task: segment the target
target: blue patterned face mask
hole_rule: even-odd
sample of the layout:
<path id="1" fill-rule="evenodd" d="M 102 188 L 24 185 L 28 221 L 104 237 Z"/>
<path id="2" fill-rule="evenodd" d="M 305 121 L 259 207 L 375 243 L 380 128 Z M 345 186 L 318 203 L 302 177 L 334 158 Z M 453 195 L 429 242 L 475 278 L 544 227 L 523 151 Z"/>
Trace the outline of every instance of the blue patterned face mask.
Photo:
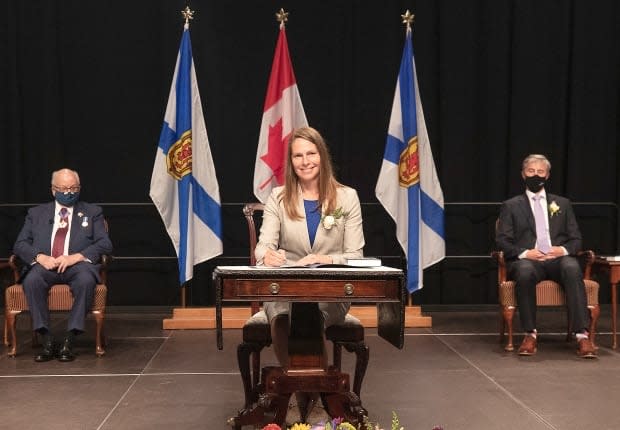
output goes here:
<path id="1" fill-rule="evenodd" d="M 65 193 L 56 190 L 55 195 L 55 200 L 60 204 L 67 207 L 72 207 L 78 201 L 80 193 L 79 192 L 65 192 Z"/>

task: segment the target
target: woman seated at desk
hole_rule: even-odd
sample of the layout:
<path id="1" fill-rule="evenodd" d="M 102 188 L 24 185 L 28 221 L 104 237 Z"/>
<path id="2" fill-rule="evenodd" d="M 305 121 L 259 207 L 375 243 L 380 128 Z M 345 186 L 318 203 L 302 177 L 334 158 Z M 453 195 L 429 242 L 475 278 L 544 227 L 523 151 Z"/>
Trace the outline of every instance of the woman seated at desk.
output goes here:
<path id="1" fill-rule="evenodd" d="M 325 142 L 319 132 L 309 126 L 295 130 L 289 141 L 284 185 L 273 189 L 265 205 L 259 239 L 255 252 L 257 264 L 274 267 L 285 265 L 334 264 L 345 264 L 347 258 L 362 258 L 364 242 L 360 201 L 355 190 L 339 183 L 335 178 L 330 156 Z M 271 325 L 272 342 L 276 356 L 282 366 L 288 367 L 288 343 L 290 302 L 265 302 L 264 308 Z M 343 322 L 351 303 L 319 303 L 325 327 Z M 319 393 L 315 393 L 312 398 L 297 394 L 300 410 L 308 405 L 308 413 Z"/>

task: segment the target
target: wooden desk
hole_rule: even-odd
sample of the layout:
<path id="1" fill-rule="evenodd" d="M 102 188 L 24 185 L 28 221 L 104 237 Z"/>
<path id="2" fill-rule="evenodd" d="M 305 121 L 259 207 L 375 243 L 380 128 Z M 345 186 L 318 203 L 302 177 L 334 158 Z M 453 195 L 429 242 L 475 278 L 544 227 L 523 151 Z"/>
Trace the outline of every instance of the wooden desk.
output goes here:
<path id="1" fill-rule="evenodd" d="M 603 258 L 596 258 L 594 262 L 594 268 L 600 268 L 601 271 L 608 271 L 611 288 L 612 319 L 612 348 L 617 349 L 617 286 L 620 281 L 620 261 L 609 261 Z"/>
<path id="2" fill-rule="evenodd" d="M 319 358 L 324 351 L 317 349 L 323 342 L 312 343 L 314 338 L 305 337 L 301 343 L 295 333 L 307 333 L 308 322 L 312 320 L 310 312 L 319 312 L 315 302 L 331 302 L 376 303 L 378 334 L 387 341 L 399 349 L 403 347 L 404 337 L 406 294 L 403 271 L 387 267 L 371 268 L 261 268 L 246 266 L 219 266 L 214 269 L 213 280 L 216 293 L 216 324 L 218 349 L 223 349 L 222 320 L 222 306 L 224 302 L 255 301 L 282 301 L 293 302 L 289 343 L 290 364 L 288 368 L 274 367 L 263 367 L 261 374 L 263 400 L 251 411 L 235 419 L 235 425 L 245 424 L 262 424 L 267 417 L 273 416 L 276 422 L 284 419 L 292 386 L 303 385 L 308 392 L 329 393 L 327 405 L 328 411 L 332 416 L 343 416 L 357 421 L 356 415 L 361 409 L 365 412 L 357 395 L 349 390 L 349 376 L 332 368 L 326 368 Z"/>

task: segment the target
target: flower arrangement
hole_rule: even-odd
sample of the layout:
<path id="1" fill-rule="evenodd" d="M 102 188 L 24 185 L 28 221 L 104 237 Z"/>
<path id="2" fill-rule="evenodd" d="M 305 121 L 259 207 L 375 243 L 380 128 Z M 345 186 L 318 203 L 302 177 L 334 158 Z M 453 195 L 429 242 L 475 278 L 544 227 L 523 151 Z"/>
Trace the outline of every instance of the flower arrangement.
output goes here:
<path id="1" fill-rule="evenodd" d="M 336 221 L 342 217 L 348 215 L 342 210 L 341 206 L 334 211 L 330 214 L 326 214 L 322 216 L 321 221 L 322 226 L 327 230 L 330 230 L 335 224 L 336 226 Z"/>
<path id="2" fill-rule="evenodd" d="M 343 418 L 336 418 L 326 422 L 314 425 L 297 423 L 287 430 L 384 430 L 377 424 L 371 423 L 366 417 L 363 422 L 358 428 L 348 422 L 344 421 Z M 400 423 L 397 415 L 393 410 L 392 415 L 391 430 L 404 430 Z M 279 425 L 271 423 L 263 427 L 262 430 L 286 430 L 286 428 L 282 429 Z M 443 430 L 442 426 L 436 426 L 431 430 Z"/>
<path id="3" fill-rule="evenodd" d="M 559 213 L 561 213 L 561 209 L 559 205 L 554 201 L 553 201 L 549 204 L 548 208 L 550 216 L 551 217 Z"/>

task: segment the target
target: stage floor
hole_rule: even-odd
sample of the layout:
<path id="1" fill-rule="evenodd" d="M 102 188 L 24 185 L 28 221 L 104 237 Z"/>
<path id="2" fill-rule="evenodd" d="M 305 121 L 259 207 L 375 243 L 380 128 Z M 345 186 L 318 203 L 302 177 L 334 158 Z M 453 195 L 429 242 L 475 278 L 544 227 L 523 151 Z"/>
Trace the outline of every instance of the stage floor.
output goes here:
<path id="1" fill-rule="evenodd" d="M 376 329 L 368 329 L 366 337 L 370 350 L 370 362 L 362 390 L 362 400 L 372 421 L 378 421 L 385 430 L 391 427 L 392 410 L 396 412 L 405 430 L 429 430 L 440 425 L 444 430 L 549 429 L 620 429 L 620 416 L 617 412 L 620 381 L 620 354 L 611 348 L 609 307 L 603 307 L 597 340 L 600 347 L 598 360 L 577 359 L 574 342 L 565 342 L 565 313 L 557 310 L 541 310 L 538 317 L 540 335 L 537 356 L 527 358 L 505 352 L 497 340 L 498 315 L 493 306 L 475 309 L 434 308 L 423 313 L 432 316 L 433 328 L 407 328 L 404 350 L 397 350 L 377 336 Z M 217 350 L 214 330 L 162 330 L 162 320 L 171 316 L 171 310 L 158 308 L 115 308 L 108 311 L 105 326 L 108 338 L 107 353 L 102 359 L 94 356 L 93 321 L 89 321 L 89 330 L 77 343 L 78 358 L 73 363 L 34 363 L 26 317 L 18 320 L 20 343 L 17 358 L 8 358 L 4 347 L 0 359 L 0 418 L 3 428 L 36 429 L 227 429 L 226 421 L 242 406 L 243 392 L 236 362 L 236 348 L 242 333 L 237 329 L 224 330 L 224 351 Z M 353 374 L 353 355 L 344 352 L 343 368 Z M 55 315 L 53 322 L 55 332 L 64 330 L 64 315 Z M 263 353 L 264 363 L 276 363 L 269 348 Z"/>

